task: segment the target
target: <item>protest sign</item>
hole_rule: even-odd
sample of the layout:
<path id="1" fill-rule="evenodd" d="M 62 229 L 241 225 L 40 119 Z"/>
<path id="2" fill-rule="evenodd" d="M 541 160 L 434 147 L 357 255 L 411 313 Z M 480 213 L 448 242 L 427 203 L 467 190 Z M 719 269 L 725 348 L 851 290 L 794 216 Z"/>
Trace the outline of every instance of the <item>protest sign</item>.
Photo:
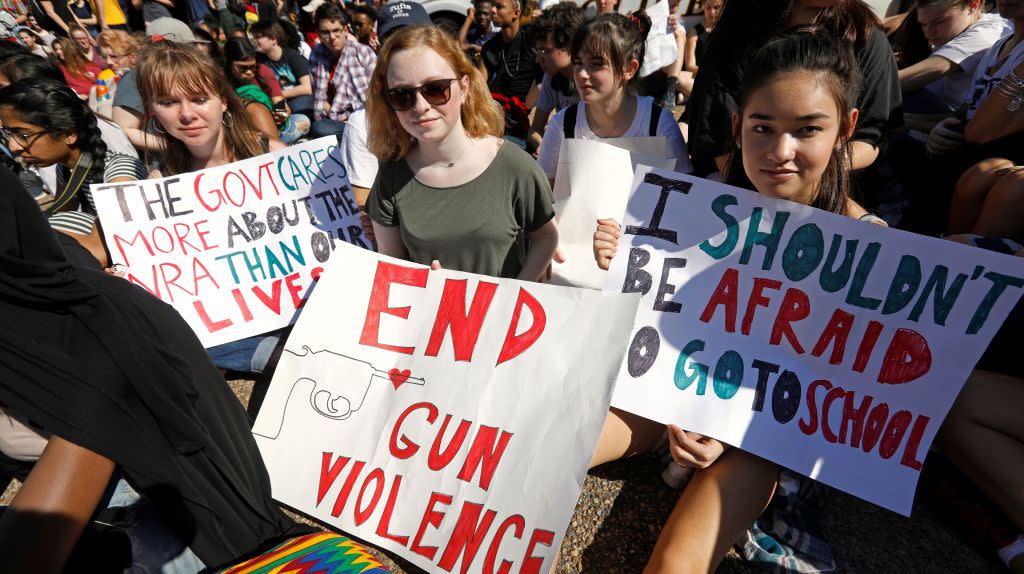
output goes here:
<path id="1" fill-rule="evenodd" d="M 651 20 L 651 27 L 645 41 L 644 57 L 638 74 L 642 78 L 676 62 L 680 56 L 677 44 L 673 33 L 668 32 L 668 18 L 676 18 L 670 12 L 668 0 L 662 0 L 646 8 L 645 12 Z M 623 12 L 620 7 L 620 12 L 628 14 L 631 12 Z"/>
<path id="2" fill-rule="evenodd" d="M 127 278 L 176 308 L 207 347 L 285 327 L 290 324 L 329 257 L 340 243 L 351 243 L 370 250 L 371 242 L 362 235 L 357 210 L 335 138 L 321 138 L 276 152 L 201 171 L 153 180 L 95 185 L 91 188 L 113 263 L 128 266 Z"/>
<path id="3" fill-rule="evenodd" d="M 608 408 L 613 382 L 624 354 L 639 296 L 566 288 L 428 268 L 341 245 L 344 266 L 331 262 L 291 332 L 253 430 L 270 475 L 275 499 L 371 543 L 396 552 L 428 571 L 492 572 L 496 571 L 548 572 L 572 514 Z"/>
<path id="4" fill-rule="evenodd" d="M 670 169 L 675 166 L 675 158 L 666 158 L 667 143 L 663 136 L 630 138 L 610 138 L 595 140 L 563 139 L 560 149 L 554 191 L 556 218 L 559 228 L 559 248 L 565 259 L 563 263 L 553 262 L 552 278 L 548 281 L 553 284 L 601 289 L 606 272 L 597 267 L 593 257 L 592 242 L 596 219 L 619 218 L 624 211 L 635 169 L 640 164 L 653 165 Z"/>
<path id="5" fill-rule="evenodd" d="M 623 236 L 605 286 L 606 290 L 643 293 L 630 345 L 612 404 L 635 414 L 711 436 L 902 514 L 909 514 L 923 459 L 946 413 L 986 346 L 1021 295 L 1024 284 L 1024 260 L 878 226 L 681 174 L 643 168 L 637 171 L 623 226 Z"/>

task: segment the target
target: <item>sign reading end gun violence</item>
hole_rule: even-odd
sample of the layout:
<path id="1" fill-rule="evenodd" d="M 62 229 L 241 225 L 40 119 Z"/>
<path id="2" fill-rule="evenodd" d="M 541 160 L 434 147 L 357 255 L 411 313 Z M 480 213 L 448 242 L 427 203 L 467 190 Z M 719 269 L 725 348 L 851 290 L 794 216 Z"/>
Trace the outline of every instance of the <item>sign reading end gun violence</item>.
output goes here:
<path id="1" fill-rule="evenodd" d="M 273 496 L 281 502 L 380 547 L 392 550 L 430 572 L 549 572 L 574 508 L 611 399 L 611 390 L 625 352 L 639 297 L 500 279 L 445 270 L 438 271 L 343 245 L 344 267 L 331 263 L 291 332 L 253 430 L 271 478 Z"/>
<path id="2" fill-rule="evenodd" d="M 716 438 L 882 506 L 908 515 L 924 457 L 953 401 L 994 334 L 1021 296 L 1024 285 L 1024 259 L 886 228 L 677 173 L 638 168 L 624 221 L 622 239 L 604 289 L 643 294 L 612 406 Z"/>
<path id="3" fill-rule="evenodd" d="M 291 323 L 323 267 L 340 242 L 371 249 L 371 242 L 364 237 L 335 138 L 322 138 L 276 152 L 201 171 L 159 179 L 91 186 L 112 262 L 127 266 L 127 278 L 176 308 L 207 347 L 281 328 Z"/>

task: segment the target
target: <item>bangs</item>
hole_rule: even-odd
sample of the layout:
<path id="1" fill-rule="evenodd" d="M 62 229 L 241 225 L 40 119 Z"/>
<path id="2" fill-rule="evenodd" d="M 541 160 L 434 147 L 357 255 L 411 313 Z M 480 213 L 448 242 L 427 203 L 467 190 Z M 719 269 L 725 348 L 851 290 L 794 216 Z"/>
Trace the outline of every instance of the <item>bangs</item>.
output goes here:
<path id="1" fill-rule="evenodd" d="M 172 61 L 162 65 L 154 66 L 142 79 L 142 85 L 143 93 L 148 95 L 148 99 L 172 94 L 176 90 L 181 92 L 188 96 L 206 96 L 211 95 L 222 96 L 216 84 L 214 69 L 204 70 L 199 67 L 182 65 L 181 63 Z"/>
<path id="2" fill-rule="evenodd" d="M 578 44 L 575 48 L 573 56 L 578 58 L 585 54 L 595 57 L 599 57 L 610 64 L 616 62 L 618 58 L 614 57 L 618 48 L 611 34 L 588 34 Z"/>

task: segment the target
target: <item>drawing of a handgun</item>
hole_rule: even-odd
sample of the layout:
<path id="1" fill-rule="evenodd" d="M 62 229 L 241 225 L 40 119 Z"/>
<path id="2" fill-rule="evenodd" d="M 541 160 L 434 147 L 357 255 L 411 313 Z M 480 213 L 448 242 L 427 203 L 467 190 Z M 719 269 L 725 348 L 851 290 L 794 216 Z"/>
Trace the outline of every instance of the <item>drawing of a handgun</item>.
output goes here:
<path id="1" fill-rule="evenodd" d="M 389 371 L 377 369 L 369 362 L 326 350 L 314 351 L 304 345 L 299 353 L 285 348 L 278 366 L 274 384 L 269 389 L 252 432 L 263 437 L 274 439 L 280 434 L 287 404 L 298 388 L 303 395 L 303 389 L 309 388 L 309 402 L 313 409 L 322 416 L 335 420 L 345 420 L 361 408 L 374 379 L 381 379 L 391 385 L 398 379 L 395 389 L 402 384 L 425 385 L 424 379 L 411 377 L 408 371 L 399 372 L 396 368 Z M 292 383 L 282 385 L 277 379 L 283 375 Z"/>

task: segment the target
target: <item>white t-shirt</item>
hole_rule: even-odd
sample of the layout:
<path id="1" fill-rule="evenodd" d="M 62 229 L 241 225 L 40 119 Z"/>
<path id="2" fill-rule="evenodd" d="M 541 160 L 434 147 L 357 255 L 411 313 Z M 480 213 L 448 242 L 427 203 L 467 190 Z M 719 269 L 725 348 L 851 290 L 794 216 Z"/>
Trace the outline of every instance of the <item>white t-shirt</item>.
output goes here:
<path id="1" fill-rule="evenodd" d="M 560 110 L 579 102 L 579 96 L 572 79 L 567 80 L 569 91 L 568 95 L 552 86 L 552 79 L 550 75 L 545 74 L 542 81 L 536 106 L 538 110 Z"/>
<path id="2" fill-rule="evenodd" d="M 936 49 L 931 55 L 942 57 L 960 67 L 956 70 L 926 86 L 927 90 L 931 92 L 951 110 L 955 110 L 965 99 L 965 95 L 970 87 L 977 67 L 986 52 L 1003 36 L 1012 33 L 1013 23 L 996 14 L 983 14 L 975 23 L 952 40 Z"/>
<path id="3" fill-rule="evenodd" d="M 667 141 L 667 157 L 676 159 L 675 171 L 682 173 L 691 173 L 693 169 L 685 141 L 679 128 L 672 115 L 668 110 L 662 109 L 655 135 L 665 137 Z M 559 154 L 563 138 L 565 109 L 555 115 L 547 125 L 540 149 L 538 160 L 542 169 L 550 180 L 555 178 Z M 636 114 L 631 125 L 621 137 L 628 138 L 649 136 L 650 116 L 653 103 L 653 97 L 643 96 L 637 98 Z M 577 115 L 574 136 L 578 139 L 601 139 L 589 129 L 585 108 L 585 104 L 581 102 L 577 107 Z"/>
<path id="4" fill-rule="evenodd" d="M 967 120 L 972 119 L 981 103 L 985 100 L 997 84 L 1011 71 L 1024 61 L 1024 42 L 1020 42 L 1013 48 L 1005 59 L 995 70 L 990 69 L 997 65 L 1000 49 L 1012 38 L 1012 33 L 1007 35 L 986 51 L 977 65 L 972 83 L 967 92 L 964 99 L 969 105 L 967 112 Z"/>
<path id="5" fill-rule="evenodd" d="M 379 163 L 377 158 L 368 149 L 367 143 L 366 114 L 365 109 L 361 109 L 352 113 L 349 117 L 342 137 L 341 146 L 342 160 L 348 172 L 350 184 L 358 187 L 371 188 L 376 177 Z"/>

